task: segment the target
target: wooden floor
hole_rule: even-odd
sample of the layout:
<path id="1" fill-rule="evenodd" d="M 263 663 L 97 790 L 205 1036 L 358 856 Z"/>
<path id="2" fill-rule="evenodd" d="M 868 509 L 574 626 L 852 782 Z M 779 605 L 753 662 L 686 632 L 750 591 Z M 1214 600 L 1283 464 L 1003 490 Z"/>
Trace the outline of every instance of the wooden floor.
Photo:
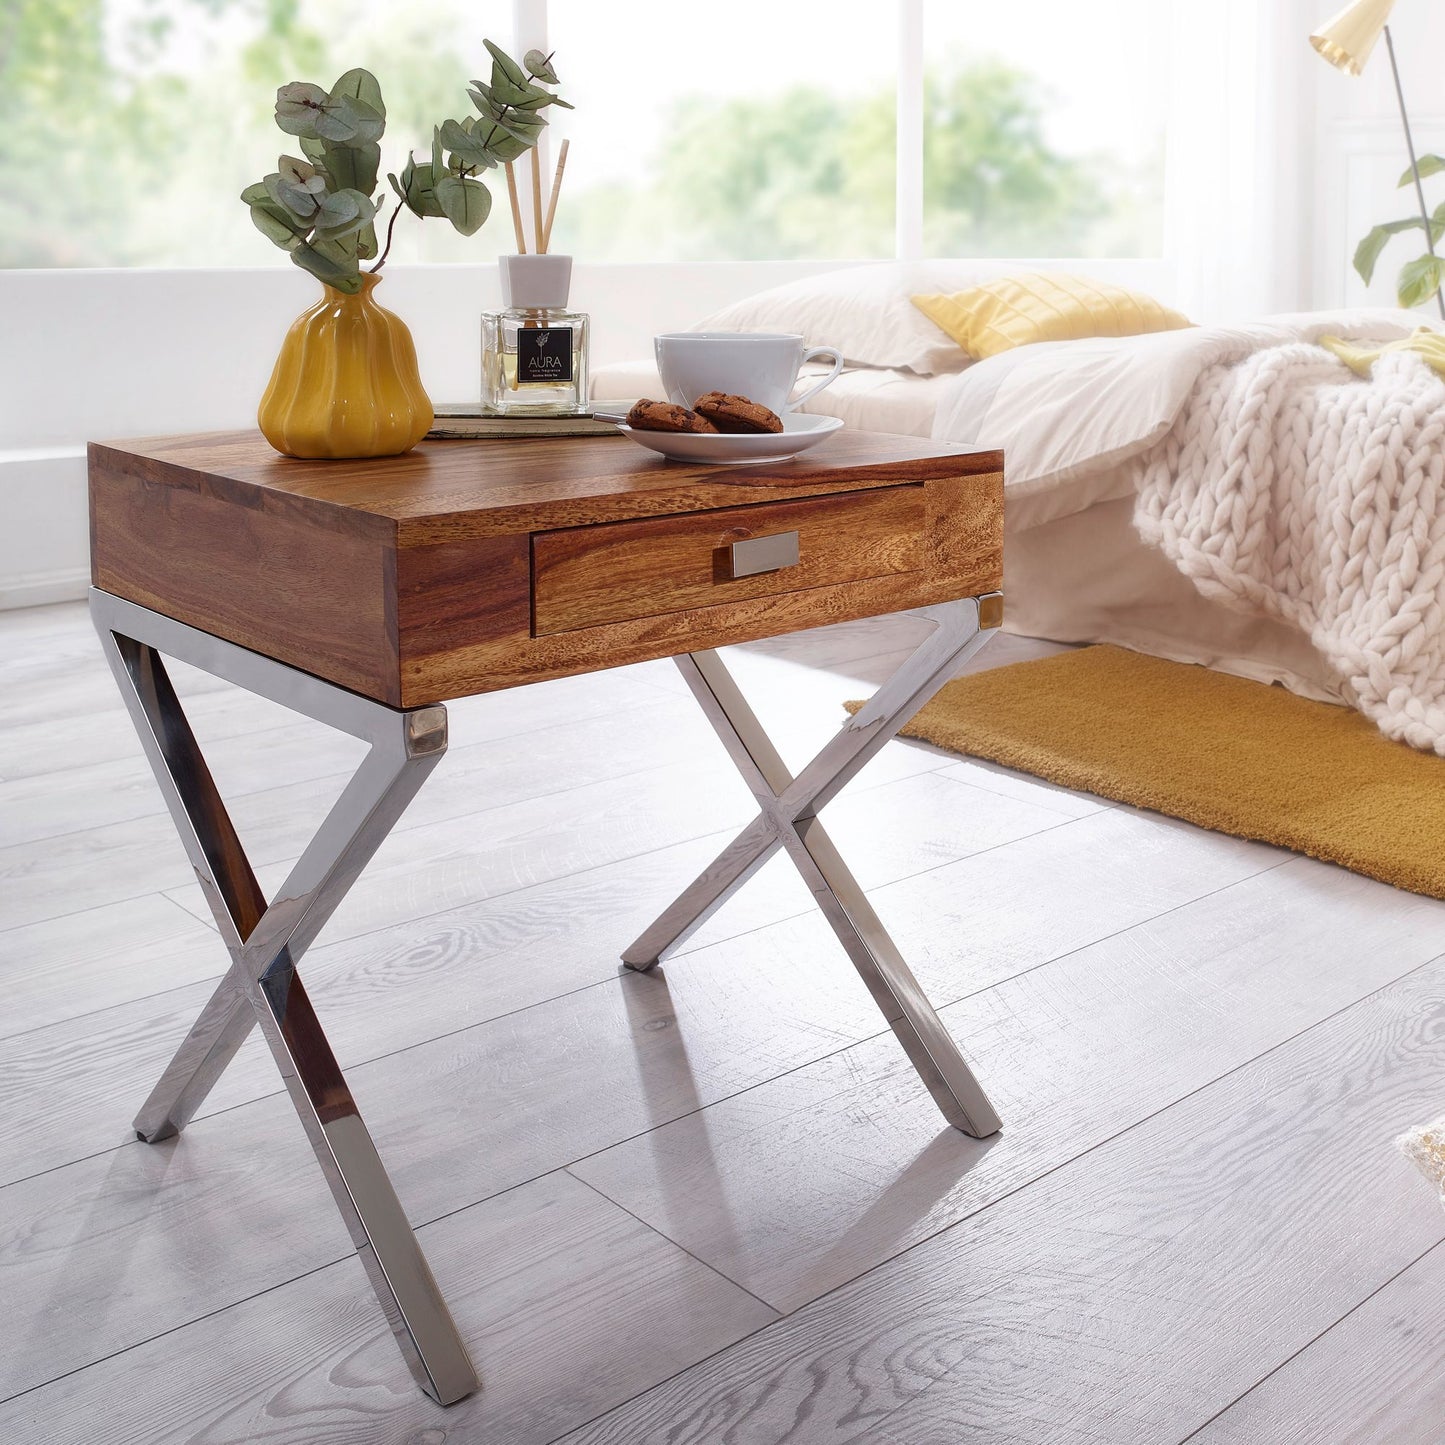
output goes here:
<path id="1" fill-rule="evenodd" d="M 272 1065 L 254 1037 L 185 1135 L 153 1148 L 134 1142 L 128 1123 L 226 960 L 79 606 L 0 616 L 0 1442 L 163 1442 L 508 1442 L 876 1445 L 1438 1442 L 1445 1439 L 1445 1216 L 1391 1140 L 1445 1106 L 1445 907 L 1318 863 L 897 742 L 829 809 L 830 826 L 1005 1117 L 1002 1135 L 981 1143 L 946 1128 L 800 884 L 777 860 L 654 976 L 619 971 L 618 951 L 750 814 L 748 796 L 668 663 L 455 704 L 451 751 L 305 962 L 312 994 L 484 1379 L 483 1393 L 446 1412 L 422 1398 L 403 1367 Z M 280 878 L 356 760 L 361 746 L 183 668 L 176 672 L 264 884 Z M 900 618 L 787 638 L 733 655 L 760 711 L 798 762 L 917 638 L 919 624 Z M 981 666 L 1047 649 L 1005 638 Z"/>

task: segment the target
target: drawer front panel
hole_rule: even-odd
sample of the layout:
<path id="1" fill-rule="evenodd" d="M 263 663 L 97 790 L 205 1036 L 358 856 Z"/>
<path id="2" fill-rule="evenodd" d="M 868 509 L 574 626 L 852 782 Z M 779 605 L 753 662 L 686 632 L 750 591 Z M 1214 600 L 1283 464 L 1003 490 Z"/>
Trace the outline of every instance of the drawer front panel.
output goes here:
<path id="1" fill-rule="evenodd" d="M 533 534 L 533 633 L 538 636 L 918 570 L 922 562 L 926 520 L 923 485 L 910 484 L 789 501 L 551 531 Z M 778 545 L 753 550 L 752 555 L 791 557 L 790 533 L 796 533 L 797 561 L 745 576 L 749 563 L 735 560 L 733 544 L 757 538 L 778 537 Z M 748 548 L 738 548 L 737 558 L 750 556 Z"/>

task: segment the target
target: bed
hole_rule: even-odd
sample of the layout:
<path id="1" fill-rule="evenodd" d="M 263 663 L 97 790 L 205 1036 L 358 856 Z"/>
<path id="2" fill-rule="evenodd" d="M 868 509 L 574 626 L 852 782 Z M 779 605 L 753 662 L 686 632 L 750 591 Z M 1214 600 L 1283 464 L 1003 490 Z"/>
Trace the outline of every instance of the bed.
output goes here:
<path id="1" fill-rule="evenodd" d="M 1006 630 L 1022 635 L 1068 642 L 1109 642 L 1165 658 L 1201 664 L 1259 681 L 1283 684 L 1304 696 L 1341 701 L 1341 685 L 1297 628 L 1270 618 L 1248 616 L 1222 602 L 1207 598 L 1154 546 L 1143 541 L 1133 524 L 1135 488 L 1128 461 L 1122 460 L 1043 486 L 1021 486 L 1009 475 L 1006 517 Z M 840 418 L 851 428 L 933 437 L 941 406 L 956 403 L 960 371 L 923 375 L 899 368 L 852 366 L 803 409 Z M 663 394 L 655 367 L 649 360 L 598 368 L 592 385 L 597 396 L 632 399 Z M 1016 363 L 1007 356 L 976 363 L 969 382 L 980 392 Z M 995 444 L 981 428 L 973 434 L 957 434 L 949 440 Z"/>

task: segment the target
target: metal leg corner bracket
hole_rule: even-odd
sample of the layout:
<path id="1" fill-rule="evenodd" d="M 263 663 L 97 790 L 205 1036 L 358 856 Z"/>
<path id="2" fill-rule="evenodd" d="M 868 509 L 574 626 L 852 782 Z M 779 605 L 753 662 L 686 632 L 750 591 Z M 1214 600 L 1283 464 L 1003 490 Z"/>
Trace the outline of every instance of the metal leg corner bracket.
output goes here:
<path id="1" fill-rule="evenodd" d="M 94 588 L 90 612 L 126 705 L 232 962 L 134 1122 L 139 1137 L 151 1143 L 176 1134 L 188 1123 L 254 1026 L 258 1022 L 411 1373 L 429 1396 L 446 1406 L 476 1390 L 478 1377 L 299 977 L 296 965 L 447 748 L 447 716 L 443 706 L 398 711 Z M 179 659 L 368 742 L 370 750 L 272 901 L 265 899 L 169 678 L 161 654 Z"/>
<path id="2" fill-rule="evenodd" d="M 935 624 L 933 632 L 795 778 L 790 773 L 718 655 L 710 650 L 674 659 L 759 805 L 759 815 L 622 955 L 633 969 L 646 970 L 695 930 L 781 846 L 791 858 L 946 1120 L 972 1137 L 989 1137 L 1002 1124 L 953 1040 L 822 826 L 817 814 L 995 632 L 1001 620 L 1001 593 L 919 610 L 916 614 Z"/>

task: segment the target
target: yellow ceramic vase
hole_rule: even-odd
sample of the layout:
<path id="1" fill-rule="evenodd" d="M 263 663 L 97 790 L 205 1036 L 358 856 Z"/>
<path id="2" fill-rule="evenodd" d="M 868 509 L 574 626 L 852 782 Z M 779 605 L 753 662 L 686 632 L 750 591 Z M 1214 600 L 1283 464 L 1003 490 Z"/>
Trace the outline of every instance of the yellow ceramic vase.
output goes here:
<path id="1" fill-rule="evenodd" d="M 377 304 L 371 294 L 380 277 L 364 273 L 360 291 L 353 296 L 327 286 L 323 298 L 294 322 L 284 341 L 258 412 L 259 427 L 272 446 L 285 455 L 301 458 L 359 458 L 397 455 L 417 444 L 433 423 L 433 408 L 421 384 L 412 337 L 401 319 Z"/>

